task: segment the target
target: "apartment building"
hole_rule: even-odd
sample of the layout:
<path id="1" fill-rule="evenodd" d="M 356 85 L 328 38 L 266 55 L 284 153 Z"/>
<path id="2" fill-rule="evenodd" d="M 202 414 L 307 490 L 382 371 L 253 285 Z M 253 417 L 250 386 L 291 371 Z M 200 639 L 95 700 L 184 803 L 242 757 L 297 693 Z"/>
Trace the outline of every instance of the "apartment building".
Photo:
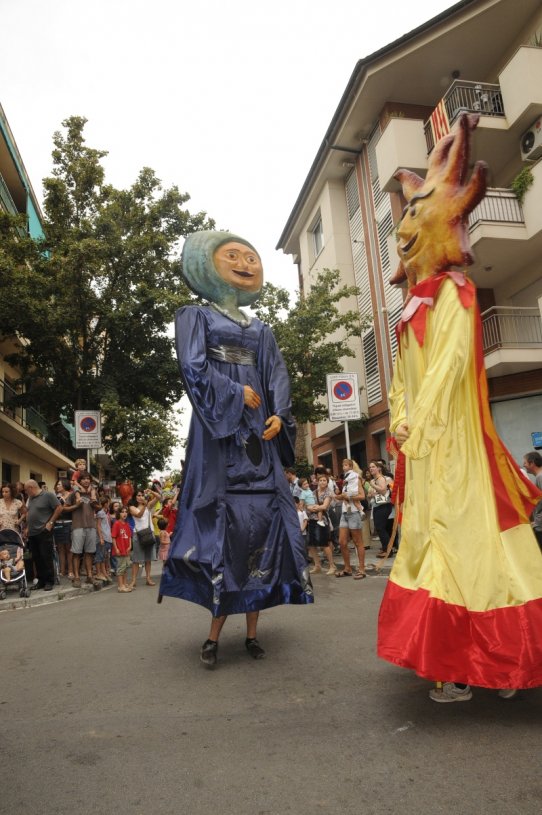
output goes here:
<path id="1" fill-rule="evenodd" d="M 353 455 L 361 464 L 385 454 L 385 440 L 389 430 L 388 392 L 396 349 L 395 327 L 401 313 L 404 291 L 388 284 L 397 266 L 394 229 L 405 203 L 398 183 L 393 177 L 398 168 L 408 168 L 424 176 L 434 143 L 448 132 L 462 111 L 478 112 L 481 118 L 473 140 L 471 162 L 482 159 L 489 165 L 489 188 L 485 198 L 469 218 L 470 237 L 477 261 L 469 271 L 478 287 L 483 326 L 484 352 L 493 415 L 498 431 L 517 460 L 533 446 L 532 433 L 542 433 L 542 46 L 542 4 L 537 0 L 462 0 L 418 28 L 357 63 L 277 244 L 298 266 L 301 290 L 307 290 L 321 268 L 340 268 L 346 283 L 355 282 L 359 289 L 357 305 L 362 316 L 372 315 L 372 324 L 362 331 L 354 363 L 345 359 L 345 370 L 357 370 L 363 385 L 361 396 L 366 422 L 353 438 Z M 344 426 L 325 422 L 305 430 L 307 457 L 337 469 L 345 448 Z"/>
<path id="2" fill-rule="evenodd" d="M 2 481 L 12 482 L 32 478 L 45 481 L 51 490 L 60 472 L 64 472 L 73 465 L 76 452 L 72 445 L 69 432 L 61 419 L 51 424 L 33 407 L 23 408 L 17 404 L 16 397 L 20 393 L 19 372 L 8 360 L 24 342 L 24 338 L 3 335 L 0 324 L 0 461 Z M 28 235 L 37 239 L 43 235 L 40 208 L 12 133 L 3 110 L 0 105 L 0 208 L 7 213 L 26 215 Z"/>

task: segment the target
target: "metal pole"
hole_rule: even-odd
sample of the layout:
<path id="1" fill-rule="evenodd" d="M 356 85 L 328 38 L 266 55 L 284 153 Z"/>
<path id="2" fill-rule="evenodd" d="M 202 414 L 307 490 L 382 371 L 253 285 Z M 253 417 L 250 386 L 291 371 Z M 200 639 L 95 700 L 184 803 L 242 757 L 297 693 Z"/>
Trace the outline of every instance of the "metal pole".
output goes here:
<path id="1" fill-rule="evenodd" d="M 91 473 L 90 472 L 90 450 L 91 449 L 87 448 L 87 472 Z"/>
<path id="2" fill-rule="evenodd" d="M 345 421 L 344 424 L 345 432 L 346 452 L 346 456 L 349 460 L 351 459 L 350 444 L 348 421 Z"/>

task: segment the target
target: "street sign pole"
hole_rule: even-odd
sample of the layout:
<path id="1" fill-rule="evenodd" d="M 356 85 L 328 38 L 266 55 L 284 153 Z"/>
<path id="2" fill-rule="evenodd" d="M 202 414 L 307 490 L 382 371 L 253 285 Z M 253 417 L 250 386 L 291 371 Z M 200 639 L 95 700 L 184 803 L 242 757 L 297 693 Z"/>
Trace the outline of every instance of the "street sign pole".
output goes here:
<path id="1" fill-rule="evenodd" d="M 351 457 L 350 442 L 348 421 L 344 422 L 345 433 L 346 451 L 346 456 L 350 461 Z"/>

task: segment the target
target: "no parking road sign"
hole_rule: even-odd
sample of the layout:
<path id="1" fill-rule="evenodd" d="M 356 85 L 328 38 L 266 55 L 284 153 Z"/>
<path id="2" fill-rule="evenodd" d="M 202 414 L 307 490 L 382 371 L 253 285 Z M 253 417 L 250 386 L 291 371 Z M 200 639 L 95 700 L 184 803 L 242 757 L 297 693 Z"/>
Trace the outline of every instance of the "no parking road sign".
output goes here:
<path id="1" fill-rule="evenodd" d="M 101 439 L 101 416 L 100 411 L 84 411 L 80 410 L 75 412 L 75 423 L 76 436 L 75 445 L 77 449 L 97 449 L 102 446 Z"/>
<path id="2" fill-rule="evenodd" d="M 361 419 L 358 382 L 357 374 L 353 373 L 327 374 L 328 412 L 330 421 L 338 421 L 342 422 Z"/>

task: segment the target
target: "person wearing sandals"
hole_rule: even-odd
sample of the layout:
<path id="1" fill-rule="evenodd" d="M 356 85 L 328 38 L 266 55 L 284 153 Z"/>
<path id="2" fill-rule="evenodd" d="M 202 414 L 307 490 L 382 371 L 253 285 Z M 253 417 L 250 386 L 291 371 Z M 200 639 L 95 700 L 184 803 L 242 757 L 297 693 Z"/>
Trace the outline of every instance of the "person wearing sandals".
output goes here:
<path id="1" fill-rule="evenodd" d="M 339 532 L 339 543 L 344 563 L 343 569 L 335 571 L 335 577 L 352 576 L 352 570 L 348 545 L 350 536 L 356 548 L 358 559 L 358 566 L 353 579 L 362 579 L 366 578 L 365 569 L 365 548 L 362 536 L 362 528 L 364 517 L 361 501 L 365 498 L 359 467 L 350 459 L 344 459 L 342 464 L 343 468 L 343 490 L 337 497 L 342 503 L 342 508 Z"/>
<path id="2" fill-rule="evenodd" d="M 135 590 L 138 572 L 143 563 L 145 570 L 146 586 L 152 586 L 156 585 L 151 576 L 151 563 L 155 556 L 155 546 L 142 547 L 137 533 L 152 527 L 151 509 L 161 497 L 157 492 L 149 490 L 138 490 L 129 507 L 129 512 L 134 521 L 134 531 L 131 556 L 132 564 L 132 580 L 128 587 Z"/>
<path id="3" fill-rule="evenodd" d="M 336 568 L 333 558 L 333 547 L 331 543 L 331 533 L 328 510 L 334 497 L 333 491 L 329 486 L 329 477 L 321 473 L 318 477 L 317 486 L 312 503 L 306 506 L 309 518 L 308 529 L 308 552 L 314 564 L 310 571 L 312 573 L 320 573 L 322 570 L 320 557 L 318 549 L 323 548 L 328 564 L 328 575 L 335 574 Z"/>
<path id="4" fill-rule="evenodd" d="M 375 529 L 380 541 L 381 547 L 381 552 L 376 556 L 381 558 L 385 557 L 390 539 L 388 524 L 388 520 L 393 508 L 391 501 L 390 478 L 384 475 L 382 464 L 373 460 L 369 465 L 369 469 L 371 476 L 369 496 L 374 501 L 373 508 L 373 517 Z"/>

